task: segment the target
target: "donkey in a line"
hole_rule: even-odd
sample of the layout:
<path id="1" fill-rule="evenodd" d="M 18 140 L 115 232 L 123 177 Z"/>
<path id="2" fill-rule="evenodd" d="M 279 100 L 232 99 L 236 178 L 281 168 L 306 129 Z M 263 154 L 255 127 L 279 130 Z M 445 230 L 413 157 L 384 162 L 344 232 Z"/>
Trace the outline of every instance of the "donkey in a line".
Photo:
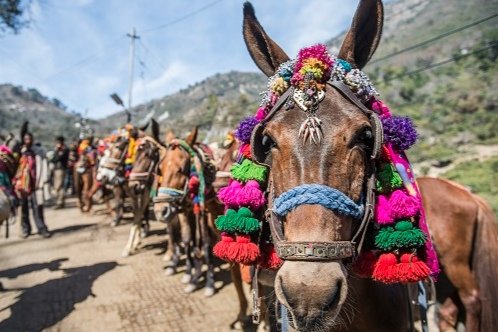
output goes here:
<path id="1" fill-rule="evenodd" d="M 212 185 L 215 179 L 216 171 L 210 152 L 206 146 L 197 142 L 198 129 L 196 127 L 185 140 L 177 139 L 170 136 L 167 140 L 167 150 L 159 164 L 158 171 L 159 181 L 157 187 L 157 195 L 154 199 L 154 211 L 157 219 L 167 223 L 169 236 L 168 245 L 168 254 L 172 257 L 166 269 L 167 276 L 175 273 L 180 257 L 180 243 L 184 250 L 186 257 L 186 270 L 182 282 L 188 284 L 184 291 L 191 292 L 198 288 L 202 273 L 203 261 L 207 266 L 205 282 L 205 295 L 210 296 L 215 293 L 214 280 L 214 270 L 212 252 L 212 246 L 218 237 L 218 233 L 214 225 L 214 221 L 217 216 L 223 213 L 223 207 L 217 200 Z"/>

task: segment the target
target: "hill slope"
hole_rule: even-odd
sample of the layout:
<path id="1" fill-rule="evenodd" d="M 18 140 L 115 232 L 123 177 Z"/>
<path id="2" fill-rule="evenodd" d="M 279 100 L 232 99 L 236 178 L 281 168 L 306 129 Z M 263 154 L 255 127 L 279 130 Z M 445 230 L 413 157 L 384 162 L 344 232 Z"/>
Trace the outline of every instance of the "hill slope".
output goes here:
<path id="1" fill-rule="evenodd" d="M 79 117 L 77 114 L 69 112 L 60 100 L 47 98 L 35 89 L 31 88 L 24 89 L 23 87 L 17 86 L 10 84 L 0 84 L 0 134 L 6 134 L 11 132 L 18 136 L 21 124 L 25 121 L 30 121 L 29 129 L 34 135 L 36 140 L 41 142 L 47 146 L 53 145 L 55 136 L 63 134 L 66 137 L 71 139 L 78 136 L 79 131 L 74 127 L 74 123 Z"/>

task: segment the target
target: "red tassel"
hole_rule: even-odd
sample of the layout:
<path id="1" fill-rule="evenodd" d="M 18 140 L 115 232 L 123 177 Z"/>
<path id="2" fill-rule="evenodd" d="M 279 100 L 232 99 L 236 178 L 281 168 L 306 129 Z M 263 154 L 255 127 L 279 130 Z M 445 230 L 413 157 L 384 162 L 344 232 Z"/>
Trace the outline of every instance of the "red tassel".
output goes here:
<path id="1" fill-rule="evenodd" d="M 197 193 L 198 192 L 198 188 L 200 183 L 199 178 L 196 176 L 191 176 L 189 180 L 188 188 L 189 186 L 189 192 L 193 193 Z"/>
<path id="2" fill-rule="evenodd" d="M 397 258 L 395 254 L 391 253 L 386 253 L 381 255 L 380 255 L 376 264 L 372 275 L 375 280 L 380 281 L 386 283 L 393 283 L 398 281 L 397 264 Z"/>
<path id="3" fill-rule="evenodd" d="M 425 279 L 430 276 L 431 272 L 429 267 L 415 255 L 410 253 L 406 253 L 401 256 L 400 260 L 400 264 L 398 264 L 398 276 L 399 282 L 406 282 L 404 283 L 413 282 L 417 282 L 421 280 Z"/>
<path id="4" fill-rule="evenodd" d="M 224 260 L 231 262 L 248 265 L 255 263 L 258 258 L 260 254 L 259 247 L 255 244 L 250 241 L 250 235 L 239 235 L 235 238 L 227 233 L 222 233 L 221 237 L 221 241 L 216 244 L 213 249 L 213 253 L 218 257 Z"/>
<path id="5" fill-rule="evenodd" d="M 353 264 L 352 269 L 353 272 L 360 277 L 365 278 L 371 278 L 374 271 L 375 265 L 377 262 L 377 256 L 371 251 L 362 251 L 359 256 Z"/>
<path id="6" fill-rule="evenodd" d="M 258 261 L 258 264 L 261 268 L 266 269 L 273 270 L 277 270 L 283 263 L 282 259 L 278 256 L 276 252 L 273 244 L 269 243 L 262 246 L 261 255 L 261 256 Z"/>
<path id="7" fill-rule="evenodd" d="M 251 148 L 250 144 L 245 144 L 240 148 L 240 152 L 245 158 L 250 159 L 251 159 Z"/>

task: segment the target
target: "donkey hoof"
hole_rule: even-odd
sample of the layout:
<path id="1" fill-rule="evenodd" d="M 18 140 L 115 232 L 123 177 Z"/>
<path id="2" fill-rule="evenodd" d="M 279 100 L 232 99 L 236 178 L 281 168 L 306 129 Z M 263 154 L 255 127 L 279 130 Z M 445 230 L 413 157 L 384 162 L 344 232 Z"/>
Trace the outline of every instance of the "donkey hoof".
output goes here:
<path id="1" fill-rule="evenodd" d="M 172 260 L 173 256 L 171 253 L 167 252 L 168 253 L 165 253 L 162 259 L 163 261 L 168 262 Z"/>
<path id="2" fill-rule="evenodd" d="M 122 252 L 122 257 L 129 257 L 131 255 L 130 251 L 126 250 Z"/>
<path id="3" fill-rule="evenodd" d="M 119 224 L 119 220 L 114 220 L 111 222 L 111 226 L 113 227 L 117 227 Z"/>
<path id="4" fill-rule="evenodd" d="M 167 276 L 171 276 L 175 274 L 176 273 L 175 268 L 171 267 L 167 267 L 164 272 L 164 275 Z"/>
<path id="5" fill-rule="evenodd" d="M 204 296 L 206 297 L 210 297 L 214 295 L 215 294 L 215 290 L 214 287 L 206 287 L 204 290 Z"/>
<path id="6" fill-rule="evenodd" d="M 197 288 L 197 285 L 193 284 L 189 284 L 184 288 L 184 292 L 189 294 L 190 293 L 194 292 Z"/>
<path id="7" fill-rule="evenodd" d="M 188 284 L 191 280 L 191 275 L 186 274 L 182 277 L 181 282 L 183 284 Z"/>

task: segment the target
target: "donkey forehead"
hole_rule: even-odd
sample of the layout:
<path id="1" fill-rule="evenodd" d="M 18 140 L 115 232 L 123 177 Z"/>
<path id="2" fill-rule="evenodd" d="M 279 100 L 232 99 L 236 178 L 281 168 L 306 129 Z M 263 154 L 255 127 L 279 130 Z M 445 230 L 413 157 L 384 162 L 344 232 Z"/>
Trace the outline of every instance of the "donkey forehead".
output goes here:
<path id="1" fill-rule="evenodd" d="M 346 135 L 350 132 L 352 136 L 358 129 L 371 125 L 368 118 L 359 107 L 346 98 L 339 92 L 329 86 L 326 92 L 325 98 L 321 101 L 316 112 L 316 116 L 322 121 L 322 129 L 325 137 L 332 137 L 339 134 Z M 274 119 L 267 124 L 268 131 L 275 131 L 289 139 L 296 136 L 295 130 L 299 130 L 301 124 L 307 116 L 296 104 L 291 110 L 287 111 L 283 109 L 277 113 Z"/>

